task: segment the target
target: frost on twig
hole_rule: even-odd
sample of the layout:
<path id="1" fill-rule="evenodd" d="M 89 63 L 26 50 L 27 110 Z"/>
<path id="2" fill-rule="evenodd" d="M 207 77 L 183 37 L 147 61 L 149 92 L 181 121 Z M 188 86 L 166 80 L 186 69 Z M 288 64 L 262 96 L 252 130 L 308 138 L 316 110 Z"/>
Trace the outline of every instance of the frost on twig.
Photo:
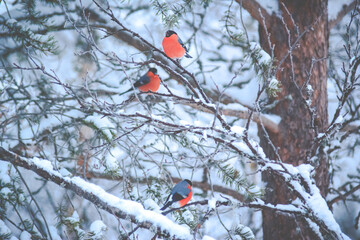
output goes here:
<path id="1" fill-rule="evenodd" d="M 98 207 L 121 219 L 126 219 L 138 224 L 143 228 L 150 229 L 159 228 L 164 236 L 172 236 L 176 239 L 188 239 L 190 236 L 189 229 L 185 227 L 176 224 L 161 214 L 144 209 L 142 205 L 133 201 L 121 199 L 113 195 L 106 192 L 100 187 L 94 184 L 87 182 L 81 178 L 77 177 L 65 177 L 60 174 L 60 172 L 54 170 L 50 161 L 37 158 L 27 158 L 21 157 L 0 147 L 1 161 L 7 161 L 17 166 L 20 166 L 33 171 L 40 176 L 53 182 L 64 188 L 68 189 L 74 192 L 78 195 L 88 200 Z"/>

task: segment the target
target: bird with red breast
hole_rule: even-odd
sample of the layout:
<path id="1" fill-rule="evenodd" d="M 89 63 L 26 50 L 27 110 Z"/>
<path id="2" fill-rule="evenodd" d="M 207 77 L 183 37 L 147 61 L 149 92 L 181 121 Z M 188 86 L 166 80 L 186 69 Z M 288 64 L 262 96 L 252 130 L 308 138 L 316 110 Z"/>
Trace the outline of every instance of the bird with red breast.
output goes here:
<path id="1" fill-rule="evenodd" d="M 162 42 L 162 44 L 165 54 L 169 57 L 173 59 L 178 59 L 183 57 L 184 56 L 188 58 L 193 58 L 188 54 L 188 50 L 181 39 L 180 38 L 175 31 L 169 30 L 168 30 Z"/>
<path id="2" fill-rule="evenodd" d="M 155 68 L 150 68 L 146 74 L 141 77 L 140 78 L 139 80 L 134 83 L 134 87 L 138 88 L 141 92 L 148 92 L 150 91 L 155 92 L 159 89 L 161 80 L 157 74 L 157 69 Z M 120 94 L 120 96 L 134 89 L 132 88 L 131 88 L 126 91 Z"/>
<path id="3" fill-rule="evenodd" d="M 163 211 L 174 203 L 178 203 L 180 207 L 182 207 L 186 205 L 190 200 L 192 198 L 192 194 L 193 194 L 191 186 L 192 186 L 192 182 L 190 180 L 186 179 L 185 179 L 174 186 L 166 200 L 163 207 L 159 210 Z"/>

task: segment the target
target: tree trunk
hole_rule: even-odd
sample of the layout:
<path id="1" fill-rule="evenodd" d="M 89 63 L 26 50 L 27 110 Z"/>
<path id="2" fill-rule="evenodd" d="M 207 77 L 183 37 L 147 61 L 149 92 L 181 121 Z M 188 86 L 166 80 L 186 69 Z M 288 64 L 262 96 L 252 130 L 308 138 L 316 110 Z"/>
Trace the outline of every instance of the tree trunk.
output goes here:
<path id="1" fill-rule="evenodd" d="M 279 134 L 269 134 L 273 143 L 278 149 L 279 154 L 283 162 L 296 166 L 307 162 L 307 157 L 311 148 L 315 132 L 311 122 L 311 115 L 301 95 L 306 96 L 306 82 L 311 85 L 314 92 L 311 98 L 311 106 L 315 108 L 316 116 L 313 126 L 321 132 L 326 128 L 328 123 L 327 100 L 327 66 L 326 59 L 328 52 L 328 31 L 327 0 L 279 0 L 279 5 L 282 12 L 283 21 L 273 14 L 270 19 L 266 19 L 271 43 L 275 45 L 274 54 L 278 64 L 289 52 L 289 37 L 292 46 L 304 31 L 306 31 L 292 51 L 293 65 L 289 55 L 282 65 L 282 70 L 278 71 L 277 78 L 281 83 L 282 92 L 278 94 L 277 100 L 280 101 L 272 111 L 281 117 Z M 271 211 L 263 211 L 263 227 L 264 239 L 318 239 L 302 219 L 298 219 L 291 215 L 281 215 Z M 275 204 L 288 203 L 294 198 L 281 180 L 264 172 L 263 179 L 266 183 L 265 201 Z M 323 196 L 327 194 L 329 182 L 328 161 L 327 156 L 319 151 L 315 153 L 309 153 L 317 156 L 315 181 Z M 262 146 L 266 154 L 273 159 L 277 157 L 260 130 L 259 131 Z M 264 29 L 260 27 L 259 31 L 261 46 L 270 53 L 268 38 Z M 294 22 L 300 31 L 297 33 Z M 285 5 L 291 15 L 286 12 Z M 309 77 L 312 65 L 311 77 Z M 319 60 L 314 63 L 313 59 Z M 285 26 L 289 29 L 289 34 Z"/>

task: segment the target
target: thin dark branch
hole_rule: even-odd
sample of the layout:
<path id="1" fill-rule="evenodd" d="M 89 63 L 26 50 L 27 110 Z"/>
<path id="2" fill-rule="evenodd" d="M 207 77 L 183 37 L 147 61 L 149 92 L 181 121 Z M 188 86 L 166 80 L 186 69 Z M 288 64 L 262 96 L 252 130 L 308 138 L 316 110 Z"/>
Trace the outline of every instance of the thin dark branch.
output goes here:
<path id="1" fill-rule="evenodd" d="M 345 16 L 351 11 L 357 7 L 357 0 L 355 0 L 350 4 L 346 5 L 346 4 L 343 5 L 342 10 L 340 10 L 335 19 L 330 20 L 328 24 L 328 29 L 330 30 L 338 24 L 344 17 Z"/>
<path id="2" fill-rule="evenodd" d="M 336 203 L 341 200 L 345 200 L 346 198 L 354 193 L 358 190 L 360 189 L 360 184 L 356 186 L 345 193 L 338 196 L 328 202 L 328 204 L 331 208 L 333 204 Z"/>
<path id="3" fill-rule="evenodd" d="M 237 191 L 218 185 L 212 185 L 212 187 L 209 183 L 197 181 L 192 181 L 193 187 L 198 188 L 199 188 L 204 191 L 208 191 L 213 190 L 213 191 L 228 195 L 240 201 L 244 201 L 244 195 L 241 194 Z M 87 172 L 86 177 L 87 178 L 89 179 L 94 178 L 107 179 L 111 180 L 122 181 L 124 177 L 118 176 L 112 176 L 94 172 Z M 144 183 L 146 182 L 146 179 L 134 179 L 127 177 L 127 180 L 129 180 L 133 182 Z M 174 177 L 171 177 L 172 182 L 177 183 L 183 180 L 183 179 L 178 178 Z"/>
<path id="4" fill-rule="evenodd" d="M 185 208 L 194 205 L 207 205 L 209 202 L 209 200 L 201 200 L 203 201 L 198 201 L 187 204 L 181 207 L 175 208 L 173 208 L 169 210 L 165 211 L 161 214 L 166 215 L 168 215 L 166 214 Z M 231 204 L 231 202 L 229 201 L 220 202 L 222 201 L 216 201 L 216 207 L 223 206 L 227 206 Z"/>
<path id="5" fill-rule="evenodd" d="M 241 5 L 247 11 L 248 11 L 251 16 L 256 20 L 257 20 L 260 25 L 265 28 L 265 27 L 269 27 L 268 26 L 264 26 L 264 23 L 260 14 L 260 10 L 262 15 L 266 20 L 269 20 L 271 16 L 270 15 L 256 0 L 236 0 L 237 3 Z M 270 21 L 266 21 L 268 22 Z"/>
<path id="6" fill-rule="evenodd" d="M 149 229 L 154 225 L 148 221 L 141 221 L 137 220 L 137 216 L 127 213 L 116 207 L 111 205 L 100 197 L 94 193 L 90 190 L 81 187 L 76 184 L 72 181 L 66 178 L 64 178 L 59 174 L 53 174 L 50 172 L 41 168 L 37 165 L 31 163 L 22 157 L 18 155 L 7 150 L 0 146 L 0 155 L 2 161 L 6 161 L 18 166 L 25 168 L 34 172 L 43 178 L 51 181 L 64 188 L 72 191 L 81 197 L 88 200 L 100 208 L 119 218 L 128 220 L 139 225 L 142 228 Z M 161 227 L 162 233 L 164 237 L 172 237 L 170 233 L 162 225 Z M 173 239 L 179 239 L 175 235 Z"/>

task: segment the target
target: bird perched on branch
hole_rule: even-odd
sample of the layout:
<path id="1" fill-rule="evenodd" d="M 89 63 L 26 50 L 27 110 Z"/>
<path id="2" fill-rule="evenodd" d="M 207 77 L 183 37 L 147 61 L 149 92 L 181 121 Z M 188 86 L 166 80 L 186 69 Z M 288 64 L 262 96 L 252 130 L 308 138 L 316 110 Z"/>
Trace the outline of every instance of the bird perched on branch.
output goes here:
<path id="1" fill-rule="evenodd" d="M 160 210 L 164 210 L 168 207 L 174 203 L 178 202 L 180 206 L 181 207 L 185 205 L 189 202 L 192 197 L 192 188 L 191 190 L 192 183 L 190 180 L 186 179 L 176 184 L 167 198 L 164 205 Z"/>
<path id="2" fill-rule="evenodd" d="M 146 92 L 150 91 L 155 92 L 159 89 L 161 80 L 157 74 L 157 69 L 155 68 L 150 68 L 146 74 L 141 77 L 140 78 L 139 80 L 135 82 L 134 87 L 138 88 L 141 92 Z M 120 94 L 120 96 L 134 89 L 132 88 L 131 88 L 126 91 Z"/>
<path id="3" fill-rule="evenodd" d="M 188 54 L 188 51 L 186 47 L 180 38 L 181 37 L 178 37 L 177 33 L 171 30 L 168 30 L 162 42 L 162 44 L 165 54 L 169 57 L 175 59 L 182 58 L 185 54 L 185 57 L 189 58 L 193 58 Z"/>

